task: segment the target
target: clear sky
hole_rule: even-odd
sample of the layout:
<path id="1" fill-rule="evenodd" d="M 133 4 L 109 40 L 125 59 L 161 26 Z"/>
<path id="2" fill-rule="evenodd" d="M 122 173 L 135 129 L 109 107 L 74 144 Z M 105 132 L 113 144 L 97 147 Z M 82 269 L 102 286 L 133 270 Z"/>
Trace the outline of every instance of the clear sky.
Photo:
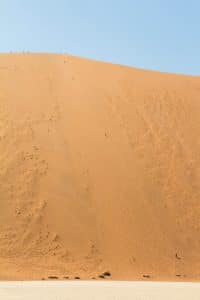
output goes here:
<path id="1" fill-rule="evenodd" d="M 200 75 L 200 0 L 76 0 L 0 0 L 0 52 L 19 52 L 24 51 L 65 53 L 105 61 L 161 71 Z"/>

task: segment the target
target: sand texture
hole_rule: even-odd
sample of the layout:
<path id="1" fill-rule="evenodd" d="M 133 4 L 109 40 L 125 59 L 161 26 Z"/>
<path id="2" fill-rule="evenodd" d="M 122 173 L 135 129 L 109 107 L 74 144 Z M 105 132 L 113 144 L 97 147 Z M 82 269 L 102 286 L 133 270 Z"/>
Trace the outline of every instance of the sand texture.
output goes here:
<path id="1" fill-rule="evenodd" d="M 154 72 L 97 62 L 65 55 L 35 54 L 0 54 L 0 279 L 40 279 L 50 277 L 92 279 L 107 271 L 112 274 L 105 278 L 135 280 L 200 280 L 200 77 L 187 76 Z"/>

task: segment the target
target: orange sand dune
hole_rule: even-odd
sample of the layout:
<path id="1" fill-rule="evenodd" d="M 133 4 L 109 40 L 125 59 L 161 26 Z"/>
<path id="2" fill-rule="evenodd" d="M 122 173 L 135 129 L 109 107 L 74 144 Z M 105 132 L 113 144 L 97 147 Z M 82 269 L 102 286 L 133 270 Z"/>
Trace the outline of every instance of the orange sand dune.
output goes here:
<path id="1" fill-rule="evenodd" d="M 200 280 L 200 77 L 185 76 L 146 71 L 76 58 L 67 55 L 1 54 L 0 59 L 0 279 L 39 279 L 51 276 L 90 279 L 109 270 L 112 279 L 179 280 Z"/>

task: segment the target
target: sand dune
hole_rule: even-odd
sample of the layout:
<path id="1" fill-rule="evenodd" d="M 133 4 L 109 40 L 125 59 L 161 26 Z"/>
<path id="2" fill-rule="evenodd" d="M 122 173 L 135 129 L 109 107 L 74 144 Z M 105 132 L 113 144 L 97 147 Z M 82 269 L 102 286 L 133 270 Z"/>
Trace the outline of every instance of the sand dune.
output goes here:
<path id="1" fill-rule="evenodd" d="M 109 270 L 112 279 L 159 280 L 200 280 L 200 274 L 200 117 L 200 77 L 186 76 L 147 71 L 76 58 L 66 55 L 0 54 L 0 279 L 42 279 L 50 276 L 91 279 Z"/>

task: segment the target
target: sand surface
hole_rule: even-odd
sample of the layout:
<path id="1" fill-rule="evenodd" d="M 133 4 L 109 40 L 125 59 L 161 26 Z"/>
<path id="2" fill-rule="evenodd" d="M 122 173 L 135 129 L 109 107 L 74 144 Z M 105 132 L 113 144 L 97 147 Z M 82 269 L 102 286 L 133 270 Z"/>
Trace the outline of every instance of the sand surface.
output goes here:
<path id="1" fill-rule="evenodd" d="M 147 280 L 200 280 L 200 77 L 186 76 L 147 71 L 81 59 L 65 55 L 1 54 L 0 59 L 0 279 L 42 279 L 51 276 L 87 279 L 96 278 L 105 271 L 110 271 L 110 279 Z"/>
<path id="2" fill-rule="evenodd" d="M 167 282 L 163 283 L 159 282 L 128 282 L 124 281 L 94 282 L 89 281 L 69 282 L 33 282 L 0 282 L 0 299 L 7 300 L 82 300 L 155 300 L 200 300 L 200 283 L 171 283 Z"/>

